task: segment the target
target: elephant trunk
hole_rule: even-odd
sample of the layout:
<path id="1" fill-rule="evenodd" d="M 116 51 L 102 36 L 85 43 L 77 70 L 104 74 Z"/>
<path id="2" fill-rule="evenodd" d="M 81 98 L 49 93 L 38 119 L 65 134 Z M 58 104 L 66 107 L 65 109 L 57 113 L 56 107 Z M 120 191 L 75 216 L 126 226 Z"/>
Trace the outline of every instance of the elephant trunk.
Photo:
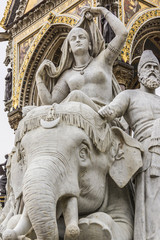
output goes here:
<path id="1" fill-rule="evenodd" d="M 52 157 L 54 156 L 45 157 L 41 156 L 34 159 L 28 168 L 24 177 L 24 185 L 23 189 L 24 201 L 27 212 L 30 220 L 37 236 L 37 239 L 42 240 L 59 240 L 56 216 L 56 209 L 57 203 L 60 198 L 64 196 L 78 196 L 79 192 L 78 181 L 72 182 L 72 190 L 71 187 L 71 179 L 73 179 L 73 176 L 71 176 L 72 171 L 68 170 L 70 169 L 68 163 L 61 158 L 63 157 Z"/>

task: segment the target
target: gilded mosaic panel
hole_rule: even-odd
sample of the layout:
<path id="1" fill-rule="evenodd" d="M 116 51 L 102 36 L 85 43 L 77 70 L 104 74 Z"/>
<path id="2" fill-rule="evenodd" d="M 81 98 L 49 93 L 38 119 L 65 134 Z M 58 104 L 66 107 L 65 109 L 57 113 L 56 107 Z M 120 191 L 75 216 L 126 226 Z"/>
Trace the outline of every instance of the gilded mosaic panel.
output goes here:
<path id="1" fill-rule="evenodd" d="M 147 6 L 136 0 L 124 0 L 124 23 L 127 24 L 134 14 L 135 15 L 138 11 L 142 11 L 140 10 L 147 8 Z"/>
<path id="2" fill-rule="evenodd" d="M 19 70 L 22 65 L 26 54 L 34 38 L 33 35 L 32 37 L 28 39 L 19 45 Z"/>
<path id="3" fill-rule="evenodd" d="M 29 11 L 38 4 L 44 0 L 29 0 L 26 8 L 25 13 Z"/>
<path id="4" fill-rule="evenodd" d="M 31 37 L 19 44 L 19 69 L 20 69 L 23 63 L 25 57 L 27 53 L 27 52 L 29 49 L 31 45 L 31 44 L 33 41 L 36 35 L 37 34 L 31 36 Z"/>
<path id="5" fill-rule="evenodd" d="M 86 0 L 84 1 L 76 6 L 76 7 L 69 11 L 68 13 L 75 15 L 81 16 L 79 15 L 81 15 L 81 11 L 84 6 L 92 6 L 92 0 Z"/>

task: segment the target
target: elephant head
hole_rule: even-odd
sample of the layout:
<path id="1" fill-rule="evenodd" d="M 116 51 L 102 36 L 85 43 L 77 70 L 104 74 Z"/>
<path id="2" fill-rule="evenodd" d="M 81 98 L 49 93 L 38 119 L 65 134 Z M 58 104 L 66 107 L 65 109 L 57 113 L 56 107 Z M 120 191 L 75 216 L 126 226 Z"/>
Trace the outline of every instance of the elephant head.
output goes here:
<path id="1" fill-rule="evenodd" d="M 32 109 L 21 121 L 16 133 L 16 143 L 19 148 L 23 150 L 27 164 L 27 168 L 23 180 L 23 196 L 25 208 L 22 218 L 18 225 L 14 230 L 14 234 L 7 229 L 3 236 L 4 239 L 17 239 L 17 235 L 23 235 L 27 228 L 22 226 L 28 216 L 28 221 L 25 226 L 32 226 L 39 240 L 54 240 L 59 239 L 57 224 L 57 219 L 63 213 L 66 226 L 66 233 L 67 239 L 75 239 L 79 235 L 78 222 L 78 215 L 93 213 L 103 205 L 106 188 L 106 177 L 108 173 L 119 187 L 124 187 L 133 175 L 142 165 L 141 158 L 141 147 L 137 141 L 131 138 L 121 130 L 116 127 L 112 128 L 91 108 L 85 104 L 76 102 L 65 102 L 60 104 L 56 104 L 52 107 L 48 106 L 43 106 Z M 12 235 L 12 238 L 7 237 Z"/>

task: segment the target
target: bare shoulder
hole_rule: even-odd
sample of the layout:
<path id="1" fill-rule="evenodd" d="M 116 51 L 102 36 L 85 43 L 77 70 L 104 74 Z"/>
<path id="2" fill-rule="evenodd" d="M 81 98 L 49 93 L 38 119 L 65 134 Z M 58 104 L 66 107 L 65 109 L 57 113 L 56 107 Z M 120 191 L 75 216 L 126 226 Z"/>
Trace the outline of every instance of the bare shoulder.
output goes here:
<path id="1" fill-rule="evenodd" d="M 124 96 L 129 97 L 131 95 L 132 95 L 134 90 L 126 89 L 128 90 L 125 90 L 119 93 L 118 95 L 120 96 Z"/>
<path id="2" fill-rule="evenodd" d="M 118 93 L 119 97 L 120 97 L 127 101 L 127 100 L 130 101 L 136 101 L 140 99 L 142 97 L 141 92 L 139 89 L 129 89 L 122 91 L 119 95 Z"/>
<path id="3" fill-rule="evenodd" d="M 128 95 L 130 96 L 131 94 L 132 96 L 135 95 L 139 94 L 139 89 L 128 89 L 123 91 L 122 90 L 121 94 Z"/>
<path id="4" fill-rule="evenodd" d="M 129 96 L 133 98 L 133 97 L 137 97 L 143 94 L 142 93 L 140 90 L 141 89 L 127 89 L 129 90 L 125 90 Z"/>

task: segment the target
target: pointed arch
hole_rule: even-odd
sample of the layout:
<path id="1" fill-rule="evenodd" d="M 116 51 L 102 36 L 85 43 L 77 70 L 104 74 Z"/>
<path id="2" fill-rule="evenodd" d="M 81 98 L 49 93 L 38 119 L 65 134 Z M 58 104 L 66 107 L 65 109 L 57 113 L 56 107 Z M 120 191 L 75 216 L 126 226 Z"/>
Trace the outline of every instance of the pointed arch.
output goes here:
<path id="1" fill-rule="evenodd" d="M 129 27 L 129 32 L 124 48 L 123 48 L 121 53 L 122 59 L 126 62 L 131 63 L 132 61 L 133 51 L 136 37 L 138 33 L 139 32 L 140 32 L 144 25 L 148 24 L 151 20 L 155 20 L 160 18 L 160 8 L 153 8 L 145 10 L 144 11 L 137 15 L 136 15 L 135 19 L 133 19 L 132 23 Z"/>
<path id="2" fill-rule="evenodd" d="M 29 49 L 22 65 L 19 73 L 18 80 L 15 79 L 15 74 L 13 77 L 13 85 L 15 90 L 13 93 L 13 108 L 21 107 L 27 105 L 38 104 L 34 102 L 36 92 L 35 81 L 35 74 L 38 67 L 41 61 L 46 57 L 55 61 L 57 60 L 53 57 L 50 56 L 56 56 L 56 52 L 59 51 L 61 45 L 66 36 L 70 30 L 77 22 L 78 18 L 68 15 L 61 15 L 55 16 L 53 12 L 49 15 L 48 20 L 43 26 L 36 36 Z M 16 82 L 18 82 L 18 86 L 16 86 Z"/>

